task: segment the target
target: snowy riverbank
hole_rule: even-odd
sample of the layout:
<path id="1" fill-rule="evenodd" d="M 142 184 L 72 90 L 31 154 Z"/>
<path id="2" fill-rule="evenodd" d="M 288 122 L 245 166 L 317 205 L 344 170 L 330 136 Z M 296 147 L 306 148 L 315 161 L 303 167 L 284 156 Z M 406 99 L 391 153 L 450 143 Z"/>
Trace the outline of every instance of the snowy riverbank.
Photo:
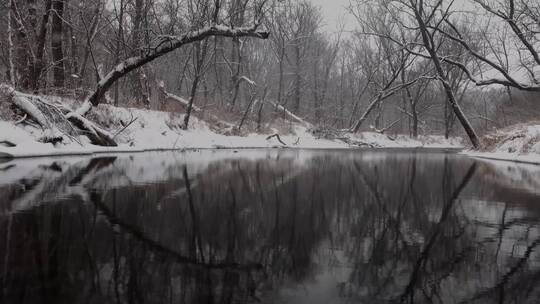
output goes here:
<path id="1" fill-rule="evenodd" d="M 135 152 L 165 150 L 237 148 L 291 148 L 314 149 L 340 149 L 360 147 L 401 148 L 429 147 L 434 148 L 461 148 L 461 140 L 456 138 L 447 140 L 440 136 L 434 136 L 422 137 L 417 140 L 404 136 L 392 136 L 371 132 L 360 133 L 355 135 L 347 134 L 348 140 L 319 138 L 312 134 L 305 126 L 295 125 L 291 134 L 280 134 L 281 143 L 276 137 L 268 139 L 269 135 L 280 133 L 270 128 L 272 132 L 265 134 L 257 134 L 253 133 L 240 136 L 220 134 L 206 122 L 193 116 L 188 131 L 182 129 L 183 115 L 165 112 L 128 108 L 119 108 L 108 105 L 103 105 L 93 110 L 92 119 L 109 129 L 110 133 L 115 135 L 115 140 L 120 144 L 116 147 L 105 147 L 93 145 L 83 136 L 64 140 L 55 144 L 38 142 L 43 135 L 42 129 L 26 124 L 18 124 L 14 121 L 0 121 L 0 156 L 9 157 L 25 157 L 67 155 L 81 155 L 101 153 Z"/>
<path id="2" fill-rule="evenodd" d="M 489 135 L 485 136 L 483 140 L 485 146 L 482 151 L 466 151 L 462 153 L 476 158 L 493 160 L 508 161 L 540 165 L 540 124 L 531 124 L 529 125 L 520 125 L 514 126 L 501 130 Z"/>

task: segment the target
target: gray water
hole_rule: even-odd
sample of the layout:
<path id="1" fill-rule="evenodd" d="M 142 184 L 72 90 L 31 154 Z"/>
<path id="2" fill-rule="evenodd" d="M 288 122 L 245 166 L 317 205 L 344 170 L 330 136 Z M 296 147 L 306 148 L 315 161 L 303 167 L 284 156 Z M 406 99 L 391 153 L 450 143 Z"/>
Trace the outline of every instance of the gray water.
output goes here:
<path id="1" fill-rule="evenodd" d="M 482 162 L 451 153 L 419 151 L 309 151 L 247 150 L 243 151 L 200 151 L 180 153 L 152 153 L 92 158 L 71 157 L 16 160 L 0 163 L 0 303 L 536 303 L 540 302 L 540 167 L 503 163 Z"/>

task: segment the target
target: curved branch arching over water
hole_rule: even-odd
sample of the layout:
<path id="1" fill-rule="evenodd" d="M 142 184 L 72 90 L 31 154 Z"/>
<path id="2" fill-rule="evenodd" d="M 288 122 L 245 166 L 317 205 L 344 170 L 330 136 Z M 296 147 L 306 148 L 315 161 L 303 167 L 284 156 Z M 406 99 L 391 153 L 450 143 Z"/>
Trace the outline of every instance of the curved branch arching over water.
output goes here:
<path id="1" fill-rule="evenodd" d="M 222 25 L 212 25 L 199 30 L 189 32 L 179 36 L 162 36 L 157 39 L 157 45 L 141 51 L 141 55 L 128 58 L 120 63 L 99 82 L 96 89 L 85 102 L 82 107 L 77 110 L 77 114 L 82 115 L 86 114 L 93 106 L 97 106 L 106 92 L 108 91 L 115 82 L 126 75 L 130 72 L 152 61 L 185 45 L 206 39 L 212 36 L 218 36 L 235 38 L 246 37 L 250 37 L 262 39 L 267 39 L 270 34 L 266 31 L 259 31 L 257 25 L 250 27 L 243 27 L 235 28 Z"/>

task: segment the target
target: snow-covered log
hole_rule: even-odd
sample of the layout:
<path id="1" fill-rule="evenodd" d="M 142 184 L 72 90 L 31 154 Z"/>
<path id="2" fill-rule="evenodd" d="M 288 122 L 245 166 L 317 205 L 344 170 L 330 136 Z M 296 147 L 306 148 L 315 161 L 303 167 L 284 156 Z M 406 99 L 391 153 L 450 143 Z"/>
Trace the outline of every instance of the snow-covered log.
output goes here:
<path id="1" fill-rule="evenodd" d="M 312 124 L 306 121 L 288 110 L 283 106 L 270 101 L 269 102 L 269 103 L 282 112 L 290 118 L 295 121 L 299 123 L 308 128 L 314 127 L 312 125 Z"/>
<path id="2" fill-rule="evenodd" d="M 41 126 L 45 132 L 43 140 L 46 141 L 61 138 L 63 134 L 70 136 L 76 136 L 77 132 L 69 122 L 62 112 L 58 107 L 38 96 L 23 93 L 16 91 L 13 87 L 4 84 L 0 84 L 0 92 L 4 95 L 11 99 L 12 103 L 27 114 Z"/>
<path id="3" fill-rule="evenodd" d="M 99 104 L 104 95 L 116 81 L 132 71 L 154 60 L 183 46 L 194 42 L 201 41 L 208 37 L 214 36 L 235 37 L 251 37 L 265 39 L 269 38 L 269 32 L 258 30 L 258 26 L 233 28 L 228 26 L 220 25 L 210 25 L 199 30 L 191 31 L 179 36 L 161 36 L 157 38 L 153 46 L 149 46 L 141 51 L 140 55 L 128 58 L 119 64 L 110 72 L 99 81 L 95 90 L 89 97 L 83 106 L 78 110 L 78 114 L 83 115 L 90 110 L 92 105 L 95 106 Z"/>
<path id="4" fill-rule="evenodd" d="M 114 139 L 114 136 L 108 132 L 77 113 L 78 112 L 71 112 L 66 115 L 66 117 L 71 123 L 84 132 L 84 133 L 90 140 L 93 144 L 103 146 L 118 146 Z"/>
<path id="5" fill-rule="evenodd" d="M 158 82 L 158 87 L 160 92 L 165 99 L 169 99 L 180 104 L 184 109 L 187 109 L 189 105 L 189 101 L 181 97 L 171 93 L 167 92 L 163 81 Z M 192 105 L 192 110 L 195 112 L 201 112 L 202 110 L 198 107 L 194 105 Z"/>
<path id="6" fill-rule="evenodd" d="M 27 94 L 17 91 L 13 87 L 4 84 L 0 84 L 0 93 L 9 98 L 14 105 L 23 111 L 40 125 L 45 132 L 44 138 L 42 140 L 48 142 L 56 142 L 61 141 L 62 136 L 74 137 L 83 134 L 87 136 L 93 144 L 105 146 L 117 146 L 112 135 L 107 132 L 79 114 L 61 105 L 56 105 L 51 103 L 39 96 Z"/>

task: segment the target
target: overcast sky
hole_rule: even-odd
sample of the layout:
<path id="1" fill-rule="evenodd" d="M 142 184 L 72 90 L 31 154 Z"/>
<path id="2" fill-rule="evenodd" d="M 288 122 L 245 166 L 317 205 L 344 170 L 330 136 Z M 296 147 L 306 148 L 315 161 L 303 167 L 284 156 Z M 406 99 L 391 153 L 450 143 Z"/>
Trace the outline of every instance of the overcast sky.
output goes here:
<path id="1" fill-rule="evenodd" d="M 327 25 L 326 30 L 329 31 L 335 31 L 340 23 L 346 16 L 348 20 L 351 17 L 347 17 L 346 7 L 349 5 L 349 0 L 310 0 L 316 5 L 320 7 L 324 17 L 326 25 Z"/>
<path id="2" fill-rule="evenodd" d="M 351 29 L 351 27 L 354 27 L 354 22 L 353 17 L 348 15 L 347 8 L 351 0 L 309 0 L 320 8 L 325 20 L 324 21 L 326 26 L 325 30 L 329 32 L 333 32 L 338 29 L 339 25 L 345 22 L 346 29 Z M 471 3 L 465 0 L 455 0 L 453 6 L 459 8 L 472 8 Z"/>

